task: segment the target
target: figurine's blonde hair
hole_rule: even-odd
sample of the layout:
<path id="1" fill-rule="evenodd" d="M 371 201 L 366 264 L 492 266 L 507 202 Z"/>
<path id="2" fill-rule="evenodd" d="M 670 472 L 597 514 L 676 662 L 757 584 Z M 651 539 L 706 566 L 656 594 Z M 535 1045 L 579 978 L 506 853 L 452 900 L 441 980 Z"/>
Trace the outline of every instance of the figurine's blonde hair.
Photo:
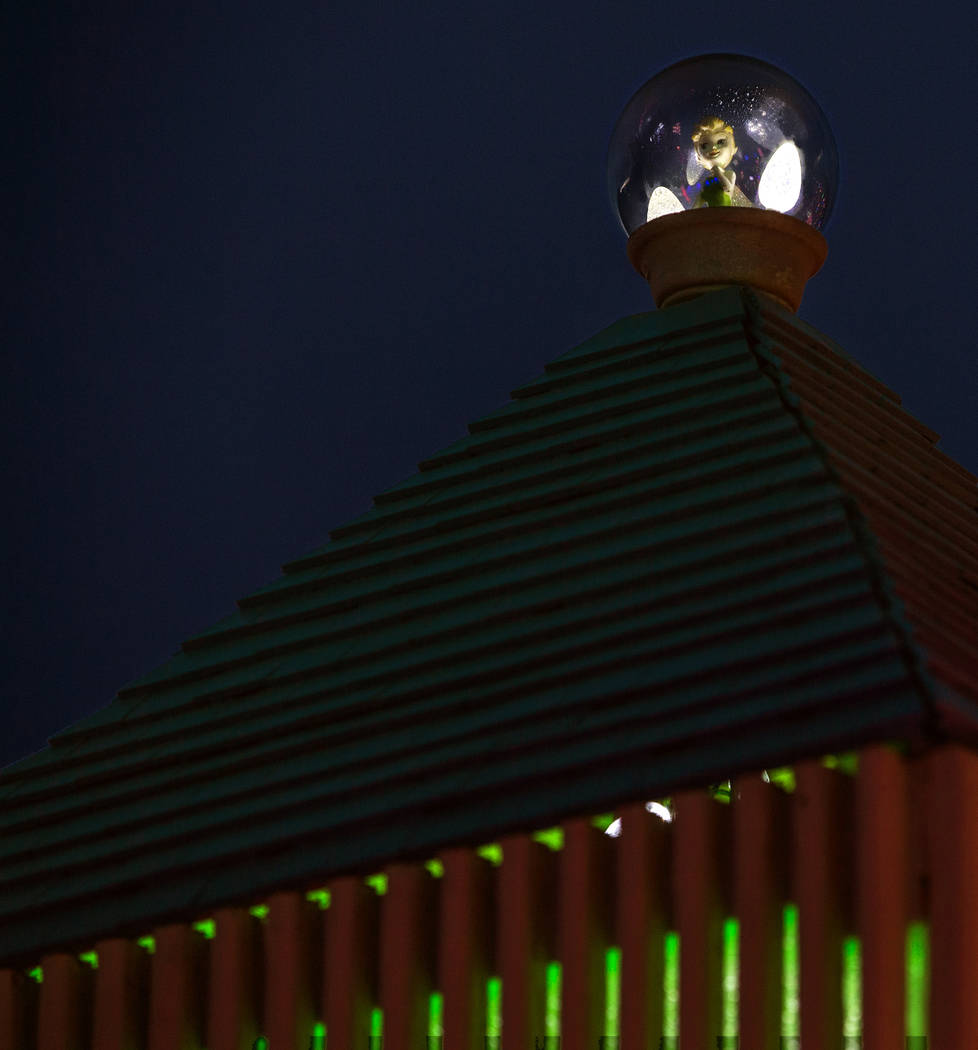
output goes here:
<path id="1" fill-rule="evenodd" d="M 691 138 L 694 143 L 698 143 L 703 133 L 709 133 L 714 134 L 722 132 L 728 133 L 731 137 L 735 149 L 736 145 L 732 126 L 716 116 L 706 116 L 698 122 L 692 134 Z"/>

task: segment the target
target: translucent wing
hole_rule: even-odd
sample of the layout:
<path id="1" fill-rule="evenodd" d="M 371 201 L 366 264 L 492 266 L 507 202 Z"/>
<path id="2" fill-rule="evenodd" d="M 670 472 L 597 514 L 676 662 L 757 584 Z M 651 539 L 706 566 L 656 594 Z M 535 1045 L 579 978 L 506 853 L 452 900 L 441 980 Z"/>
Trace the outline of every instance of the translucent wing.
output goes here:
<path id="1" fill-rule="evenodd" d="M 653 191 L 649 200 L 647 218 L 648 222 L 663 215 L 685 210 L 679 199 L 666 187 L 658 186 Z"/>
<path id="2" fill-rule="evenodd" d="M 789 212 L 797 203 L 801 194 L 802 170 L 802 158 L 800 152 L 792 141 L 784 141 L 769 157 L 760 178 L 757 199 L 764 208 L 781 212 Z"/>

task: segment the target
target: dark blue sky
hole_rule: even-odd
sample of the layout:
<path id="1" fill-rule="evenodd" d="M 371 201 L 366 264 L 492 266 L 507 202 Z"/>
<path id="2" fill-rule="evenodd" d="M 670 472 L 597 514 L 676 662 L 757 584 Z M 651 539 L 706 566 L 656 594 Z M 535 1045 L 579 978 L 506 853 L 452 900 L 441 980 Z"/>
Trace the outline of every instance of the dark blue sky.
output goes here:
<path id="1" fill-rule="evenodd" d="M 686 56 L 715 51 L 752 53 L 791 72 L 819 99 L 836 133 L 842 164 L 839 202 L 826 231 L 830 260 L 810 285 L 800 313 L 901 395 L 910 412 L 943 435 L 942 448 L 978 472 L 973 235 L 978 197 L 972 185 L 973 62 L 965 4 L 899 8 L 880 3 L 615 3 L 386 5 L 175 3 L 167 5 L 77 4 L 25 10 L 7 36 L 12 84 L 3 213 L 14 262 L 3 361 L 4 588 L 0 765 L 38 748 L 57 730 L 110 701 L 118 688 L 155 665 L 298 557 L 488 411 L 551 359 L 621 316 L 652 308 L 651 297 L 625 258 L 625 239 L 605 199 L 604 155 L 612 125 L 631 94 L 654 72 Z"/>

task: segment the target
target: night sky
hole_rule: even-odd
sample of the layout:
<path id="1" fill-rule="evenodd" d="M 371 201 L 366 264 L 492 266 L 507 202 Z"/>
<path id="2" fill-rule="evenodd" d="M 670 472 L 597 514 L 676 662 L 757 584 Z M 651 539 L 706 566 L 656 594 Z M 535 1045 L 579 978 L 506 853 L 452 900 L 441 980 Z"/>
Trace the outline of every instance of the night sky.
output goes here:
<path id="1" fill-rule="evenodd" d="M 800 314 L 901 395 L 908 410 L 942 435 L 942 449 L 978 473 L 975 261 L 974 36 L 967 5 L 732 3 L 390 4 L 175 3 L 26 5 L 6 37 L 10 113 L 5 130 L 3 211 L 9 255 L 2 384 L 4 544 L 1 765 L 43 746 L 54 732 L 90 713 L 278 574 L 280 565 L 326 542 L 328 531 L 369 508 L 372 496 L 414 472 L 416 463 L 457 438 L 550 360 L 623 315 L 653 309 L 650 293 L 625 258 L 625 238 L 606 200 L 604 151 L 615 120 L 632 93 L 656 71 L 690 55 L 721 51 L 749 53 L 787 70 L 819 100 L 835 131 L 842 165 L 838 203 L 827 229 L 829 262 L 808 287 Z"/>

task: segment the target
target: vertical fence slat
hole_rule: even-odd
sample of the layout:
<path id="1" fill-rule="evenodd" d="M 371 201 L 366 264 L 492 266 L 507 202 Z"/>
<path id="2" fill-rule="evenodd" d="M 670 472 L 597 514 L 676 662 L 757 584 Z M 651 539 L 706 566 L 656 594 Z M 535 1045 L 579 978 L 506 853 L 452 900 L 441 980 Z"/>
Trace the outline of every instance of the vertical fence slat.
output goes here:
<path id="1" fill-rule="evenodd" d="M 319 911 L 298 892 L 279 892 L 269 897 L 265 933 L 265 1015 L 263 1019 L 263 1033 L 274 1050 L 308 1050 L 310 1036 L 315 1022 L 314 998 L 316 983 L 313 971 L 313 944 Z"/>
<path id="2" fill-rule="evenodd" d="M 426 1045 L 428 1030 L 428 1000 L 433 989 L 434 969 L 433 963 L 435 903 L 435 881 L 422 865 L 398 863 L 389 867 L 387 891 L 381 902 L 380 986 L 381 1007 L 384 1013 L 384 1050 L 415 1050 Z"/>
<path id="3" fill-rule="evenodd" d="M 207 1029 L 207 1050 L 251 1050 L 258 1033 L 257 1005 L 259 988 L 258 969 L 258 922 L 243 908 L 219 909 L 215 915 L 215 935 L 210 947 L 209 986 Z"/>
<path id="4" fill-rule="evenodd" d="M 28 1046 L 27 1021 L 29 988 L 27 986 L 28 979 L 18 972 L 10 969 L 0 969 L 0 1050 L 25 1050 Z"/>
<path id="5" fill-rule="evenodd" d="M 441 856 L 444 865 L 439 932 L 438 963 L 438 987 L 444 998 L 444 1046 L 449 1047 L 480 1047 L 485 1035 L 486 1005 L 486 982 L 489 975 L 489 929 L 491 872 L 489 864 L 470 849 L 454 848 L 443 852 Z"/>
<path id="6" fill-rule="evenodd" d="M 68 1047 L 87 1045 L 88 1034 L 85 1030 L 84 978 L 83 965 L 73 955 L 58 953 L 44 957 L 41 964 L 44 976 L 40 994 L 38 1029 L 38 1050 L 64 1050 Z"/>
<path id="7" fill-rule="evenodd" d="M 720 855 L 718 838 L 720 807 L 703 789 L 678 793 L 675 800 L 673 874 L 674 908 L 680 941 L 680 1044 L 684 1050 L 715 1050 L 721 1024 L 722 934 L 723 910 L 720 889 L 721 871 L 728 866 L 728 858 Z"/>
<path id="8" fill-rule="evenodd" d="M 93 1032 L 93 1050 L 128 1050 L 143 1044 L 146 1013 L 144 1000 L 148 987 L 147 973 L 148 957 L 133 941 L 121 938 L 102 940 L 97 944 L 98 966 L 95 976 L 95 994 Z"/>
<path id="9" fill-rule="evenodd" d="M 928 847 L 930 820 L 928 804 L 931 764 L 930 756 L 925 751 L 907 760 L 908 887 L 908 919 L 926 922 L 928 917 L 930 880 Z"/>
<path id="10" fill-rule="evenodd" d="M 906 774 L 902 757 L 879 744 L 860 751 L 859 773 L 856 782 L 856 908 L 859 934 L 862 944 L 863 1047 L 867 1050 L 885 1050 L 904 1042 L 904 1000 L 907 869 Z"/>
<path id="11" fill-rule="evenodd" d="M 970 1048 L 978 1045 L 978 989 L 975 978 L 975 960 L 978 955 L 978 765 L 978 756 L 957 745 L 939 749 L 930 756 L 928 812 L 929 826 L 931 937 L 931 990 L 930 1045 L 937 1050 L 954 1047 Z"/>
<path id="12" fill-rule="evenodd" d="M 155 950 L 152 956 L 150 1002 L 148 1026 L 148 1050 L 171 1050 L 175 1047 L 198 1047 L 201 1042 L 201 1018 L 203 995 L 200 979 L 200 962 L 203 940 L 188 924 L 174 924 L 154 929 Z"/>
<path id="13" fill-rule="evenodd" d="M 377 936 L 379 912 L 379 897 L 358 877 L 350 876 L 337 879 L 330 885 L 331 902 L 325 917 L 324 999 L 328 1046 L 358 1050 L 366 1047 L 370 1029 L 370 1011 L 379 1001 L 377 982 Z"/>
<path id="14" fill-rule="evenodd" d="M 553 893 L 549 892 L 555 867 L 549 850 L 526 835 L 515 835 L 502 839 L 503 861 L 498 871 L 498 894 L 497 919 L 499 962 L 502 979 L 502 1050 L 526 1050 L 533 1047 L 535 1037 L 544 1035 L 544 999 L 543 992 L 545 968 L 549 958 L 556 954 L 553 938 Z"/>
<path id="15" fill-rule="evenodd" d="M 621 809 L 621 834 L 617 843 L 616 900 L 616 940 L 622 951 L 620 1036 L 622 1047 L 646 1050 L 651 1046 L 657 1047 L 662 1031 L 663 938 L 668 918 L 664 908 L 669 898 L 668 849 L 668 826 L 660 819 L 648 813 L 643 803 L 636 803 Z"/>
<path id="16" fill-rule="evenodd" d="M 783 907 L 787 897 L 787 871 L 784 845 L 787 829 L 784 793 L 755 775 L 738 779 L 734 784 L 733 818 L 734 834 L 733 867 L 733 911 L 739 922 L 739 1045 L 759 1050 L 779 1050 L 781 1033 L 782 947 Z"/>
<path id="17" fill-rule="evenodd" d="M 615 844 L 584 817 L 564 824 L 564 846 L 558 858 L 559 873 L 557 931 L 558 957 L 562 968 L 561 1043 L 564 1050 L 595 1050 L 604 1031 L 604 997 L 605 953 L 609 944 L 610 879 L 611 873 L 609 849 Z"/>
<path id="18" fill-rule="evenodd" d="M 824 768 L 818 760 L 807 760 L 795 766 L 796 790 L 792 798 L 794 896 L 799 909 L 801 1019 L 801 1042 L 803 1047 L 832 1047 L 840 1044 L 842 1031 L 842 937 L 848 917 L 847 886 L 852 874 L 847 861 L 851 823 L 848 803 L 849 792 L 844 774 Z"/>

